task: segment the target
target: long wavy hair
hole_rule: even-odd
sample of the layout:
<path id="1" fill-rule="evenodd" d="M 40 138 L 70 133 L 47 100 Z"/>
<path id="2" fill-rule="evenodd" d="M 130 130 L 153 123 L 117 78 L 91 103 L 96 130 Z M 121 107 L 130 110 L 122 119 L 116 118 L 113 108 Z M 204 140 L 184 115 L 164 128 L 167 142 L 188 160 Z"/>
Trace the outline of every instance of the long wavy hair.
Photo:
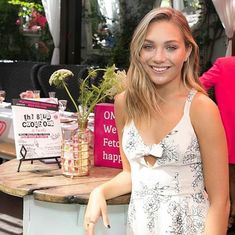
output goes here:
<path id="1" fill-rule="evenodd" d="M 162 99 L 157 93 L 155 84 L 154 84 L 146 73 L 140 61 L 140 54 L 146 35 L 149 26 L 152 22 L 165 21 L 171 22 L 178 26 L 182 33 L 186 47 L 190 46 L 192 50 L 190 56 L 184 64 L 182 70 L 181 75 L 184 85 L 189 89 L 193 88 L 206 94 L 205 90 L 202 87 L 198 78 L 199 62 L 199 52 L 198 47 L 192 35 L 191 30 L 185 17 L 181 12 L 172 8 L 163 7 L 161 8 L 156 8 L 150 11 L 141 21 L 137 27 L 133 35 L 130 47 L 130 66 L 127 73 L 127 81 L 128 81 L 126 93 L 127 121 L 133 120 L 137 123 L 144 119 L 149 121 L 153 114 L 160 111 L 160 110 L 157 104 L 159 99 Z"/>

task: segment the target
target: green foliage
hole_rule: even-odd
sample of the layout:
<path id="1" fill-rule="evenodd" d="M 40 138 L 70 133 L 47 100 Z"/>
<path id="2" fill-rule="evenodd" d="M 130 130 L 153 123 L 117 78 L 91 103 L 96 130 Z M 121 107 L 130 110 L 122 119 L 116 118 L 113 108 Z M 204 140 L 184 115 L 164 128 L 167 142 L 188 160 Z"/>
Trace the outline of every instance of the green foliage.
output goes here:
<path id="1" fill-rule="evenodd" d="M 27 35 L 23 34 L 20 28 L 16 23 L 19 18 L 19 14 L 21 14 L 22 8 L 21 7 L 25 4 L 29 7 L 32 3 L 35 8 L 40 11 L 43 9 L 40 0 L 28 1 L 24 1 L 12 0 L 10 5 L 8 0 L 0 0 L 0 36 L 1 40 L 0 49 L 0 59 L 8 60 L 41 61 L 50 61 L 51 56 L 53 48 L 53 44 L 51 36 L 49 31 L 48 26 L 38 35 Z"/>
<path id="2" fill-rule="evenodd" d="M 151 10 L 156 2 L 156 0 L 148 0 L 148 4 L 146 4 L 146 1 L 138 0 L 133 1 L 119 0 L 120 11 L 119 14 L 120 22 L 117 23 L 120 24 L 121 33 L 116 31 L 112 32 L 115 39 L 115 46 L 112 48 L 103 48 L 99 45 L 96 46 L 96 51 L 90 57 L 86 59 L 85 63 L 104 67 L 105 66 L 115 64 L 121 68 L 127 68 L 129 65 L 129 47 L 132 35 L 136 26 L 140 20 L 147 12 Z M 103 17 L 100 11 L 98 1 L 96 0 L 90 0 L 90 4 L 91 12 L 88 14 L 86 11 L 83 16 L 84 19 L 90 21 L 92 26 L 92 32 L 97 33 L 98 24 L 105 21 L 105 17 Z M 117 19 L 113 19 L 114 21 Z"/>
<path id="3" fill-rule="evenodd" d="M 26 46 L 26 42 L 24 38 L 20 33 L 16 24 L 16 21 L 18 17 L 18 9 L 15 7 L 8 4 L 6 0 L 1 0 L 0 5 L 0 36 L 1 40 L 0 51 L 0 59 L 22 59 L 26 57 L 27 57 L 27 52 L 25 49 L 24 51 L 20 48 L 25 48 Z"/>
<path id="4" fill-rule="evenodd" d="M 201 69 L 200 73 L 202 73 L 208 70 L 212 65 L 212 55 L 215 48 L 215 44 L 217 40 L 221 38 L 224 33 L 224 29 L 222 25 L 218 15 L 214 7 L 212 0 L 200 0 L 199 3 L 201 7 L 201 12 L 200 16 L 199 21 L 193 28 L 193 34 L 196 41 L 199 47 L 200 57 L 200 65 Z"/>
<path id="5" fill-rule="evenodd" d="M 196 9 L 200 7 L 200 1 L 198 0 L 189 0 L 191 1 L 187 0 L 184 0 L 184 6 L 187 7 L 191 7 L 192 9 Z"/>
<path id="6" fill-rule="evenodd" d="M 96 32 L 98 27 L 98 25 L 102 20 L 102 15 L 99 8 L 98 0 L 90 0 L 91 12 L 89 16 L 88 14 L 88 18 L 91 20 L 92 32 Z"/>
<path id="7" fill-rule="evenodd" d="M 37 3 L 34 1 L 35 2 L 29 1 L 13 0 L 9 0 L 8 3 L 13 5 L 20 6 L 21 8 L 18 13 L 19 16 L 23 16 L 24 17 L 30 15 L 32 11 L 32 9 L 34 9 L 40 12 L 43 12 L 43 7 L 41 3 Z M 40 0 L 39 2 L 41 2 Z"/>
<path id="8" fill-rule="evenodd" d="M 127 68 L 129 65 L 129 59 L 130 53 L 129 48 L 132 36 L 135 29 L 137 25 L 144 15 L 152 9 L 156 1 L 154 0 L 149 0 L 147 5 L 146 2 L 147 1 L 137 0 L 134 2 L 136 10 L 137 11 L 133 11 L 133 7 L 132 6 L 128 6 L 127 2 L 124 0 L 120 0 L 120 17 L 121 21 L 120 23 L 120 27 L 122 30 L 120 34 L 116 35 L 115 35 L 117 39 L 117 43 L 115 47 L 112 52 L 112 63 L 115 63 L 118 67 Z"/>

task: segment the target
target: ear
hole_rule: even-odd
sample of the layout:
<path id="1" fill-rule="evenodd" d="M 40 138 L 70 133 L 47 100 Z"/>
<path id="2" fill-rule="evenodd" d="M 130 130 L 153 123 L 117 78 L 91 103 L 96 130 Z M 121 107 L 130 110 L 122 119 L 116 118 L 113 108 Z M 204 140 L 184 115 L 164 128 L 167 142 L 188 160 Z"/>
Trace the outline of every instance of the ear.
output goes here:
<path id="1" fill-rule="evenodd" d="M 192 46 L 190 45 L 186 47 L 186 56 L 184 61 L 185 63 L 188 59 L 190 55 L 192 50 Z"/>

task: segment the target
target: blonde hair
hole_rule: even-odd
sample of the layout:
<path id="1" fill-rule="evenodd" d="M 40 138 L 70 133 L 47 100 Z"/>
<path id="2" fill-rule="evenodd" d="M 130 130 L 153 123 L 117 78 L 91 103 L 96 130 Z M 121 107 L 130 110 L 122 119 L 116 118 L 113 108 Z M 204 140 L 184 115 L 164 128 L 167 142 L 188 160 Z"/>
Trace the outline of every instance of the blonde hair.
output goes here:
<path id="1" fill-rule="evenodd" d="M 146 35 L 149 26 L 152 22 L 167 21 L 175 23 L 182 32 L 186 47 L 191 47 L 192 51 L 189 57 L 183 66 L 181 75 L 184 85 L 189 89 L 193 88 L 206 94 L 205 90 L 202 87 L 198 78 L 199 62 L 199 52 L 198 47 L 193 37 L 187 21 L 184 15 L 179 11 L 172 8 L 167 8 L 156 8 L 150 11 L 141 21 L 137 27 L 133 35 L 130 48 L 130 66 L 127 73 L 128 83 L 126 94 L 127 116 L 127 121 L 133 120 L 137 123 L 144 118 L 150 119 L 151 116 L 159 110 L 157 103 L 160 97 L 157 95 L 155 85 L 148 76 L 144 70 L 140 61 L 140 54 Z"/>

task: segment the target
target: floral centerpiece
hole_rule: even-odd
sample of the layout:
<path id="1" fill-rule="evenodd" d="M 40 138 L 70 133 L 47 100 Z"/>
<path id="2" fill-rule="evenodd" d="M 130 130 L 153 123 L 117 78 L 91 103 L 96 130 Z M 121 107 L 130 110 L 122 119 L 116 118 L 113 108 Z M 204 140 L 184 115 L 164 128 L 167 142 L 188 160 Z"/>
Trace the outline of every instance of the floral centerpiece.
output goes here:
<path id="1" fill-rule="evenodd" d="M 80 79 L 80 84 L 79 97 L 75 101 L 70 92 L 66 81 L 75 75 L 69 70 L 65 69 L 60 69 L 54 72 L 51 76 L 49 80 L 49 84 L 57 87 L 61 87 L 65 89 L 73 104 L 77 112 L 78 121 L 79 127 L 76 132 L 71 135 L 72 137 L 70 141 L 63 141 L 62 146 L 61 160 L 62 170 L 63 174 L 70 177 L 88 175 L 90 162 L 89 157 L 89 135 L 87 129 L 88 118 L 91 112 L 93 112 L 95 105 L 103 101 L 107 98 L 112 98 L 118 93 L 124 90 L 125 86 L 125 81 L 126 75 L 125 71 L 120 71 L 116 69 L 115 65 L 104 69 L 102 68 L 90 69 L 85 79 Z M 98 72 L 103 72 L 103 77 L 98 86 L 92 84 L 91 80 L 96 78 Z"/>
<path id="2" fill-rule="evenodd" d="M 49 80 L 49 84 L 57 87 L 61 87 L 65 89 L 73 104 L 76 110 L 78 115 L 78 119 L 80 128 L 85 128 L 86 126 L 89 115 L 94 109 L 95 105 L 105 100 L 105 98 L 112 98 L 118 93 L 124 90 L 125 84 L 126 73 L 124 70 L 122 71 L 116 69 L 115 64 L 110 67 L 104 68 L 89 69 L 88 74 L 84 80 L 80 80 L 80 94 L 76 103 L 70 92 L 66 82 L 70 78 L 75 75 L 69 70 L 65 69 L 60 69 L 54 72 L 51 76 Z M 96 86 L 93 84 L 90 85 L 90 79 L 95 79 L 99 71 L 104 72 L 103 78 L 98 86 Z"/>

